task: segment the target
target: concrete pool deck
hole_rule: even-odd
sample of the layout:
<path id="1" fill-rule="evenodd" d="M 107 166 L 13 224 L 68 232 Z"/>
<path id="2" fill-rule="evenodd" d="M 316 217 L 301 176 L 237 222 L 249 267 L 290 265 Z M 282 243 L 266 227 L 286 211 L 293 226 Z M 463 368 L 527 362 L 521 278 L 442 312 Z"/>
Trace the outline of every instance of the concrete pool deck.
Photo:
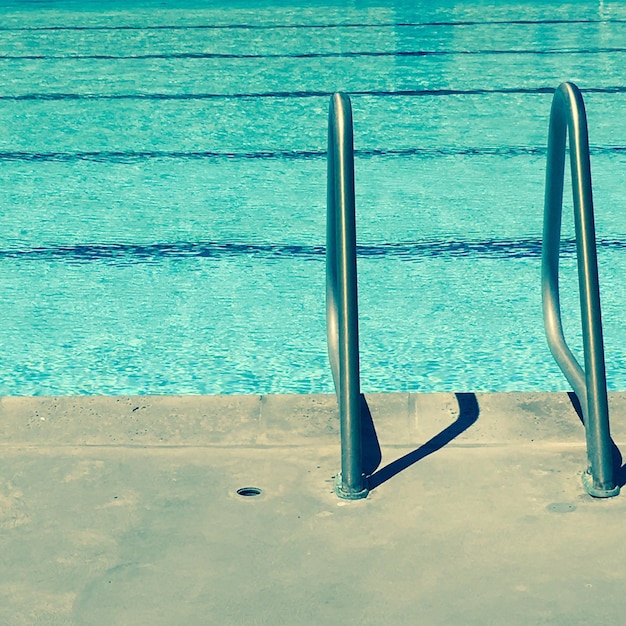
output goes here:
<path id="1" fill-rule="evenodd" d="M 585 466 L 584 431 L 568 394 L 476 394 L 367 394 L 367 403 L 376 429 L 366 432 L 366 457 L 374 488 L 366 500 L 346 503 L 334 496 L 332 476 L 339 468 L 338 421 L 334 396 L 215 396 L 0 398 L 0 535 L 2 544 L 0 624 L 118 625 L 280 624 L 623 624 L 626 611 L 626 560 L 620 546 L 626 541 L 626 495 L 596 501 L 584 492 L 579 475 Z M 626 450 L 626 392 L 610 394 L 613 437 L 619 449 Z M 260 497 L 240 497 L 238 487 L 260 487 Z"/>

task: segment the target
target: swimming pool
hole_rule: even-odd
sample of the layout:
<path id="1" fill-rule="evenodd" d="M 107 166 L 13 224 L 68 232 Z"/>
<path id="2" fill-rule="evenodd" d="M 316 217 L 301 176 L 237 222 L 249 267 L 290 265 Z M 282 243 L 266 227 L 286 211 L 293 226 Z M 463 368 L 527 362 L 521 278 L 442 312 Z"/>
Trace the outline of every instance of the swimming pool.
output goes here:
<path id="1" fill-rule="evenodd" d="M 622 184 L 626 162 L 625 6 L 618 2 L 543 2 L 539 4 L 455 2 L 311 2 L 296 7 L 284 2 L 234 2 L 227 10 L 212 2 L 79 3 L 50 1 L 31 4 L 1 2 L 0 68 L 0 291 L 2 295 L 1 395 L 188 393 L 300 393 L 333 391 L 325 344 L 324 276 L 326 120 L 329 94 L 338 89 L 352 94 L 355 128 L 362 379 L 364 391 L 568 390 L 543 336 L 539 285 L 544 166 L 551 90 L 564 80 L 576 81 L 584 92 L 589 118 L 609 388 L 626 389 L 626 344 L 623 340 L 626 262 L 626 212 Z M 561 262 L 564 322 L 569 342 L 581 350 L 574 259 L 569 243 Z M 572 219 L 564 219 L 564 239 L 572 238 Z"/>

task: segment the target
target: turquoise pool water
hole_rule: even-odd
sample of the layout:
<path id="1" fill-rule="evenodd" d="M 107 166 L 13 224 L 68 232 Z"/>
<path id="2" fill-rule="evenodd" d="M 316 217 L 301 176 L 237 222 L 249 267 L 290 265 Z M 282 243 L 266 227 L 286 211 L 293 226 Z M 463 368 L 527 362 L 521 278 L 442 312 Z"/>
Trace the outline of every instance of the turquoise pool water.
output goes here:
<path id="1" fill-rule="evenodd" d="M 583 89 L 589 117 L 609 387 L 625 390 L 626 160 L 626 5 L 620 2 L 306 2 L 233 2 L 227 10 L 212 2 L 0 2 L 0 191 L 1 395 L 189 393 L 301 393 L 333 390 L 325 343 L 324 280 L 326 130 L 329 95 L 337 89 L 352 94 L 355 130 L 362 378 L 364 391 L 556 390 L 569 388 L 550 356 L 543 334 L 539 283 L 545 149 L 551 92 L 563 80 L 573 80 Z M 562 306 L 567 337 L 581 354 L 571 212 L 565 209 Z"/>

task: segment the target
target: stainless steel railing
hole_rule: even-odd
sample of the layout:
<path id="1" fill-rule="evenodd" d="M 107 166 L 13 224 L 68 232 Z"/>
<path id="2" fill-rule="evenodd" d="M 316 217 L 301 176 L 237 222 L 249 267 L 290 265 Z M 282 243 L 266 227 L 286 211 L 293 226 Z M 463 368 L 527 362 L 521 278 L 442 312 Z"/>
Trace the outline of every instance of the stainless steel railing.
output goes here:
<path id="1" fill-rule="evenodd" d="M 583 475 L 583 482 L 589 494 L 596 497 L 609 497 L 617 495 L 620 490 L 615 481 L 610 434 L 597 262 L 587 123 L 583 98 L 575 84 L 566 82 L 558 87 L 553 98 L 550 118 L 546 180 L 542 256 L 542 292 L 544 323 L 549 347 L 556 361 L 577 395 L 582 407 L 586 435 L 588 466 Z M 567 345 L 562 328 L 558 279 L 566 141 L 569 132 L 571 170 L 584 353 L 584 371 Z"/>
<path id="2" fill-rule="evenodd" d="M 368 490 L 363 468 L 359 357 L 355 210 L 353 137 L 351 104 L 348 96 L 338 93 L 332 95 L 329 112 L 328 143 L 328 164 L 326 262 L 326 295 L 327 329 L 329 357 L 339 406 L 341 437 L 341 472 L 336 476 L 335 489 L 338 496 L 345 499 L 360 499 L 367 496 Z"/>

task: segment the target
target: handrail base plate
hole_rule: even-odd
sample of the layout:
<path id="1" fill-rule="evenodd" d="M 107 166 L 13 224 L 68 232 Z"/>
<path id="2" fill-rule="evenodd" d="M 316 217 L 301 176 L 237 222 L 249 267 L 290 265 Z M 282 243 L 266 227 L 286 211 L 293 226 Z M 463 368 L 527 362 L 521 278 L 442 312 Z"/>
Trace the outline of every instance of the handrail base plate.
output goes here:
<path id="1" fill-rule="evenodd" d="M 340 471 L 335 475 L 334 490 L 337 496 L 342 499 L 347 500 L 358 500 L 366 498 L 369 494 L 369 490 L 367 486 L 360 491 L 348 491 L 344 490 L 343 486 L 342 475 Z"/>
<path id="2" fill-rule="evenodd" d="M 587 469 L 582 475 L 582 479 L 583 485 L 588 493 L 593 497 L 598 498 L 607 498 L 617 496 L 620 492 L 620 488 L 618 484 L 613 489 L 601 489 L 594 486 L 593 482 L 593 478 L 590 472 Z"/>

